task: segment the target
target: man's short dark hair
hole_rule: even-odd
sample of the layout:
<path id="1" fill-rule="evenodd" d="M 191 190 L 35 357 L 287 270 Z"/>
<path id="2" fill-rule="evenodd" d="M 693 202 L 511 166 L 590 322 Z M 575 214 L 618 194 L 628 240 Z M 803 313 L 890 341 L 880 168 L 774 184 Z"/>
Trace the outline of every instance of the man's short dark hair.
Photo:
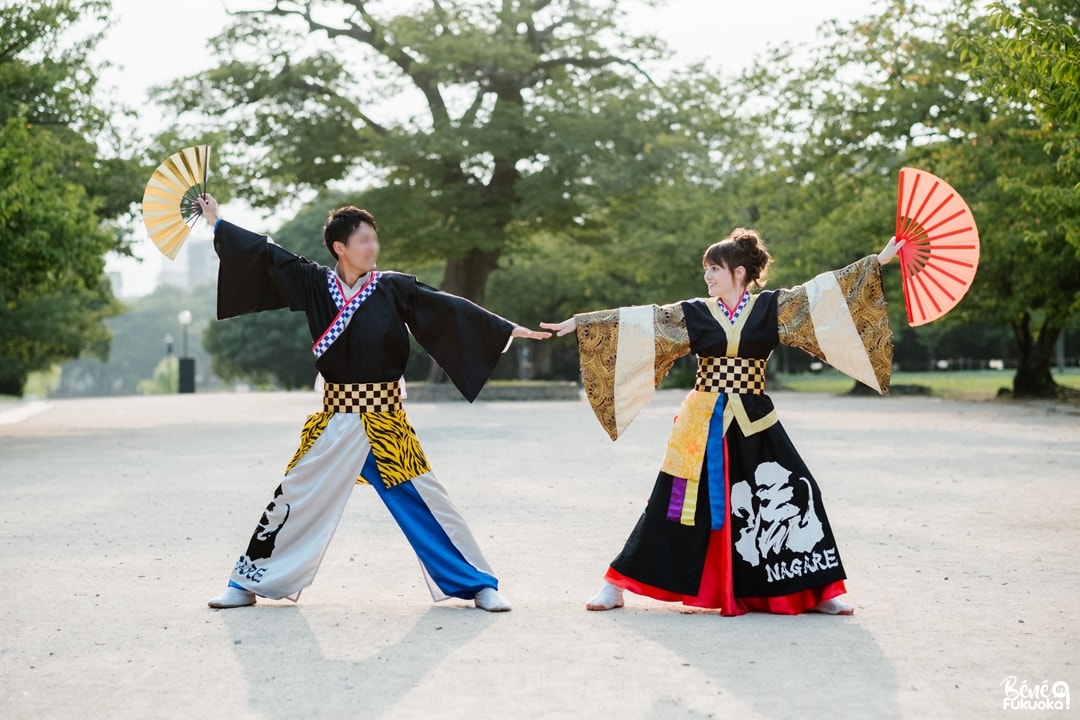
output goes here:
<path id="1" fill-rule="evenodd" d="M 372 214 L 366 210 L 349 205 L 331 211 L 323 228 L 325 245 L 336 260 L 338 256 L 333 247 L 334 242 L 346 243 L 348 237 L 358 228 L 365 223 L 371 226 L 373 230 L 377 231 L 377 224 Z"/>

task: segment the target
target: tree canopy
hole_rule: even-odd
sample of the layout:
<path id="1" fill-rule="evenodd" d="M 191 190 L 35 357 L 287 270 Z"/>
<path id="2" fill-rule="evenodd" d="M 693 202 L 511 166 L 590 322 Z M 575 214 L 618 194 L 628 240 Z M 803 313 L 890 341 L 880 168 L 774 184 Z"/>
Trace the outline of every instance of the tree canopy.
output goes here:
<path id="1" fill-rule="evenodd" d="M 984 251 L 975 283 L 959 307 L 932 327 L 906 328 L 897 273 L 885 273 L 899 342 L 935 346 L 959 323 L 1009 326 L 1020 362 L 1013 386 L 1019 396 L 1053 394 L 1049 350 L 1079 304 L 1075 11 L 1059 0 L 996 4 L 989 13 L 977 2 L 961 0 L 933 11 L 906 0 L 883 0 L 860 22 L 832 24 L 804 63 L 779 46 L 738 79 L 720 78 L 704 66 L 685 67 L 657 82 L 654 71 L 667 52 L 655 38 L 631 36 L 622 29 L 619 2 L 522 1 L 413 3 L 405 7 L 376 2 L 264 2 L 250 4 L 212 44 L 221 62 L 216 69 L 162 89 L 161 95 L 186 115 L 169 137 L 216 142 L 221 178 L 256 203 L 271 206 L 304 191 L 346 187 L 378 216 L 381 230 L 411 269 L 443 267 L 442 288 L 478 300 L 526 325 L 597 307 L 679 300 L 702 292 L 698 268 L 703 249 L 738 225 L 761 229 L 777 259 L 770 285 L 789 286 L 877 250 L 892 234 L 898 169 L 907 164 L 941 175 L 966 198 L 978 221 Z"/>
<path id="2" fill-rule="evenodd" d="M 102 320 L 119 310 L 104 272 L 104 254 L 125 247 L 117 228 L 106 221 L 128 210 L 135 193 L 133 165 L 103 156 L 96 143 L 108 130 L 109 109 L 94 104 L 95 71 L 87 55 L 100 38 L 99 32 L 73 38 L 73 29 L 103 25 L 110 4 L 94 0 L 54 0 L 40 3 L 0 3 L 0 257 L 0 394 L 21 395 L 27 374 L 88 351 L 105 356 L 109 337 Z"/>
<path id="3" fill-rule="evenodd" d="M 895 0 L 882 4 L 877 14 L 846 27 L 836 26 L 831 41 L 816 49 L 809 67 L 788 66 L 771 57 L 749 77 L 767 101 L 758 116 L 776 143 L 751 189 L 760 193 L 761 229 L 778 240 L 781 280 L 808 276 L 812 269 L 844 262 L 868 251 L 868 238 L 879 244 L 891 234 L 897 171 L 903 165 L 919 167 L 946 179 L 968 202 L 978 223 L 982 248 L 979 271 L 967 297 L 944 319 L 912 333 L 897 314 L 893 319 L 903 334 L 921 337 L 930 345 L 952 322 L 1005 322 L 1014 330 L 1019 364 L 1013 387 L 1017 395 L 1049 395 L 1055 392 L 1050 372 L 1053 343 L 1080 303 L 1080 266 L 1070 232 L 1077 216 L 1076 174 L 1065 159 L 1070 143 L 1075 143 L 1075 130 L 1040 123 L 1038 107 L 1019 100 L 1033 89 L 1002 93 L 1001 76 L 983 75 L 965 52 L 976 46 L 992 53 L 1004 21 L 986 14 L 978 3 L 963 0 L 932 12 L 915 3 Z M 901 298 L 895 274 L 886 274 L 891 297 Z M 1040 53 L 1035 52 L 1030 77 L 1042 77 Z M 1066 4 L 1044 0 L 1039 7 L 1062 9 Z M 1061 53 L 1051 41 L 1049 50 L 1056 62 Z M 889 306 L 898 313 L 902 303 Z"/>
<path id="4" fill-rule="evenodd" d="M 696 73 L 660 87 L 644 69 L 665 52 L 656 38 L 627 34 L 619 23 L 624 13 L 618 2 L 556 0 L 480 3 L 457 0 L 406 5 L 351 0 L 347 2 L 256 2 L 212 43 L 221 65 L 163 90 L 162 97 L 200 121 L 185 129 L 193 137 L 223 140 L 217 154 L 225 181 L 244 186 L 247 201 L 271 205 L 302 188 L 321 188 L 340 180 L 362 189 L 381 223 L 416 261 L 445 261 L 442 288 L 482 303 L 490 274 L 504 257 L 527 245 L 537 232 L 556 232 L 588 243 L 607 227 L 612 198 L 629 197 L 691 172 L 709 145 L 700 136 L 725 104 L 716 84 L 695 84 Z"/>
<path id="5" fill-rule="evenodd" d="M 995 125 L 984 144 L 998 147 L 994 165 L 981 164 L 970 170 L 985 175 L 989 168 L 994 188 L 988 191 L 1002 201 L 990 216 L 1006 234 L 993 247 L 998 261 L 987 275 L 994 289 L 979 301 L 989 316 L 1007 320 L 1014 331 L 1021 358 L 1013 389 L 1019 395 L 1046 396 L 1065 393 L 1055 385 L 1050 372 L 1054 346 L 1062 330 L 1080 308 L 1080 7 L 1062 0 L 1034 0 L 1023 3 L 992 3 L 985 32 L 963 36 L 957 42 L 967 66 L 982 78 L 985 92 L 1001 100 Z"/>

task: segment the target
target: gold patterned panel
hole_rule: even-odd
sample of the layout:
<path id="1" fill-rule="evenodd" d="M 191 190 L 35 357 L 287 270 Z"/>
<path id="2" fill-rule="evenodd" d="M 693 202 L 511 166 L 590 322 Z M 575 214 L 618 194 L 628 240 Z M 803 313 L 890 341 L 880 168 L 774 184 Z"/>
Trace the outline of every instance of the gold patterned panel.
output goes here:
<path id="1" fill-rule="evenodd" d="M 656 365 L 655 380 L 655 386 L 658 387 L 669 372 L 674 362 L 689 351 L 689 338 L 681 303 L 654 307 L 655 347 L 655 361 Z"/>
<path id="2" fill-rule="evenodd" d="M 675 477 L 695 481 L 699 478 L 712 414 L 719 394 L 691 391 L 680 406 L 667 446 L 662 464 L 661 470 Z"/>
<path id="3" fill-rule="evenodd" d="M 617 358 L 619 310 L 614 309 L 574 315 L 577 325 L 576 333 L 583 383 L 591 406 L 599 422 L 613 440 L 617 438 L 614 392 L 615 367 Z"/>
<path id="4" fill-rule="evenodd" d="M 778 326 L 780 343 L 787 346 L 802 349 L 820 360 L 824 360 L 824 354 L 818 343 L 810 313 L 809 301 L 804 287 L 798 286 L 792 289 L 783 289 L 778 291 Z"/>
<path id="5" fill-rule="evenodd" d="M 678 412 L 661 467 L 662 471 L 676 477 L 685 479 L 687 483 L 680 523 L 692 526 L 697 506 L 700 483 L 700 476 L 712 416 L 719 394 L 691 391 L 683 402 Z"/>
<path id="6" fill-rule="evenodd" d="M 285 470 L 286 475 L 312 446 L 328 425 L 334 414 L 333 412 L 319 412 L 308 416 L 302 429 L 300 445 Z"/>
<path id="7" fill-rule="evenodd" d="M 847 301 L 852 319 L 865 348 L 883 395 L 887 395 L 891 376 L 893 350 L 891 328 L 887 312 L 887 305 L 882 287 L 880 265 L 875 256 L 871 255 L 833 273 Z"/>

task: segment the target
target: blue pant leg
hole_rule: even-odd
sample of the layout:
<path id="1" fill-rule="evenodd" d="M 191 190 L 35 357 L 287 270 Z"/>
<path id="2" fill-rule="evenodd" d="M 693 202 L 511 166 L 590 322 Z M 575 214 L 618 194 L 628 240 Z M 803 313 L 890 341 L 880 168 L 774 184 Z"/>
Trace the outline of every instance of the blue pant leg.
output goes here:
<path id="1" fill-rule="evenodd" d="M 443 593 L 449 596 L 465 599 L 472 599 L 478 591 L 484 588 L 498 588 L 498 581 L 493 575 L 477 568 L 465 558 L 414 486 L 411 480 L 387 489 L 383 484 L 377 466 L 374 453 L 369 453 L 362 472 L 363 477 L 370 482 L 398 524 L 429 575 Z"/>

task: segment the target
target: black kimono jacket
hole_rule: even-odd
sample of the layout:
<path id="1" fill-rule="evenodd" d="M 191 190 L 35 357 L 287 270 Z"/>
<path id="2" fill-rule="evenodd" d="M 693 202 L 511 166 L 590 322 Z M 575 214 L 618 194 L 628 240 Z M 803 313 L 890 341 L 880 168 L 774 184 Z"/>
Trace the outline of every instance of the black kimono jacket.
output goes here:
<path id="1" fill-rule="evenodd" d="M 327 383 L 378 383 L 396 381 L 402 377 L 409 354 L 409 331 L 445 372 L 468 401 L 475 400 L 508 344 L 514 324 L 467 300 L 425 285 L 409 274 L 379 271 L 373 292 L 357 310 L 342 334 L 314 362 Z M 216 227 L 214 243 L 220 262 L 218 281 L 218 320 L 260 311 L 284 308 L 305 312 L 313 343 L 321 337 L 340 312 L 327 283 L 334 270 L 291 253 L 267 238 L 222 220 Z"/>

